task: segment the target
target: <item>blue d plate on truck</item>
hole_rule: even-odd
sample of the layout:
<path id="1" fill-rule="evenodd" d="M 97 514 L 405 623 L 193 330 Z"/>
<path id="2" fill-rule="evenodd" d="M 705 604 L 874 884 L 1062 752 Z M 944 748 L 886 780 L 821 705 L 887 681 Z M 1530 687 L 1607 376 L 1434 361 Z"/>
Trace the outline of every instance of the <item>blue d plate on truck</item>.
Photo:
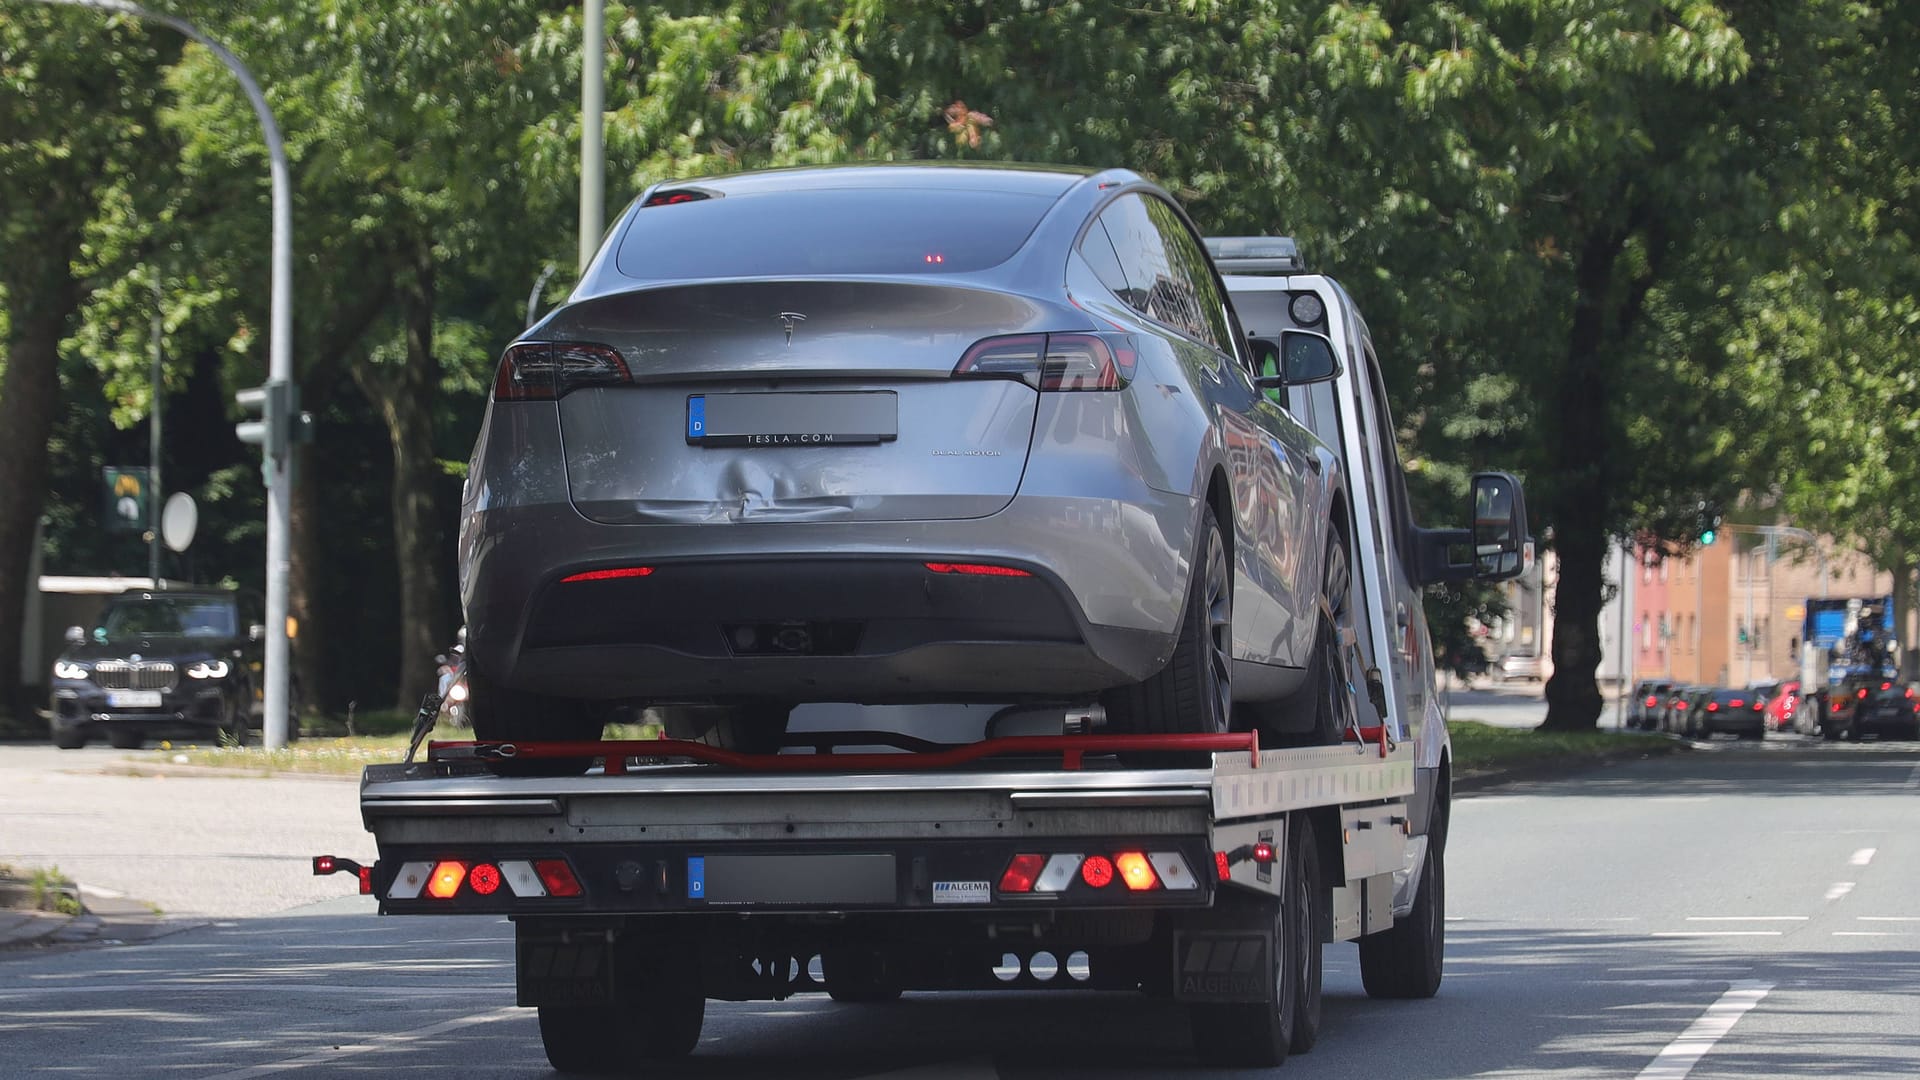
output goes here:
<path id="1" fill-rule="evenodd" d="M 705 447 L 756 447 L 868 445 L 895 440 L 898 428 L 898 400 L 894 391 L 849 391 L 845 392 L 765 393 L 734 393 L 688 396 L 687 443 Z"/>

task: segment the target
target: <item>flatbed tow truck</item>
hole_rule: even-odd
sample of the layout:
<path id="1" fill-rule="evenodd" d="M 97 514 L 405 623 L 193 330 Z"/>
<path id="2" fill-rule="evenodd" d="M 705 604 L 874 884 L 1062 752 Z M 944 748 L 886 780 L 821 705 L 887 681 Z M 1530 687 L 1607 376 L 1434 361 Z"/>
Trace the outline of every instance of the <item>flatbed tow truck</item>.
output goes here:
<path id="1" fill-rule="evenodd" d="M 1328 278 L 1300 274 L 1291 241 L 1231 239 L 1213 253 L 1225 273 L 1281 271 L 1282 278 L 1227 277 L 1243 316 L 1264 306 L 1270 323 L 1320 325 L 1341 345 L 1346 368 L 1316 401 L 1293 400 L 1353 467 L 1355 507 L 1357 586 L 1367 614 L 1348 642 L 1365 686 L 1349 686 L 1350 718 L 1341 744 L 1265 749 L 1254 733 L 1103 735 L 1097 707 L 1066 711 L 1047 732 L 946 745 L 874 730 L 789 733 L 784 753 L 754 755 L 673 739 L 572 743 L 444 742 L 421 745 L 438 702 L 427 700 L 407 763 L 366 769 L 360 808 L 379 852 L 372 866 L 322 855 L 315 873 L 354 873 L 385 915 L 506 915 L 515 923 L 517 1003 L 537 1009 L 546 1056 L 562 1072 L 629 1071 L 693 1051 L 708 1000 L 776 1000 L 822 989 L 840 1001 L 886 1001 L 908 990 L 1065 989 L 1143 992 L 1186 1007 L 1198 1055 L 1219 1064 L 1271 1065 L 1312 1047 L 1320 1031 L 1322 944 L 1357 940 L 1364 987 L 1376 998 L 1424 998 L 1439 990 L 1444 960 L 1444 869 L 1450 768 L 1417 589 L 1428 580 L 1510 576 L 1521 568 L 1525 514 L 1519 486 L 1502 473 L 1476 477 L 1475 530 L 1419 530 L 1406 520 L 1376 363 L 1351 299 Z M 514 775 L 502 762 L 593 756 L 601 767 L 567 778 Z M 1465 570 L 1446 552 L 1472 544 Z"/>

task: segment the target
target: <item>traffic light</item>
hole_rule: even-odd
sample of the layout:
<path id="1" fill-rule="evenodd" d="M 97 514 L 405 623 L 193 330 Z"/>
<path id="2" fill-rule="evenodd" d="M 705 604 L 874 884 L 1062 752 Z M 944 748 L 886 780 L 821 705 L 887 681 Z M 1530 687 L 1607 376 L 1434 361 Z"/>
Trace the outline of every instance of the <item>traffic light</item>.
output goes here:
<path id="1" fill-rule="evenodd" d="M 1705 502 L 1699 504 L 1699 527 L 1698 542 L 1703 546 L 1711 546 L 1717 540 L 1718 530 L 1722 523 L 1722 514 L 1709 509 Z"/>
<path id="2" fill-rule="evenodd" d="M 1699 537 L 1699 542 L 1704 546 L 1710 546 L 1717 540 L 1717 532 L 1714 528 L 1708 527 L 1702 531 Z"/>
<path id="3" fill-rule="evenodd" d="M 238 391 L 234 398 L 242 409 L 259 418 L 240 421 L 235 427 L 236 436 L 243 442 L 262 447 L 264 455 L 270 463 L 285 458 L 293 444 L 312 441 L 312 420 L 310 415 L 299 410 L 299 394 L 297 385 L 284 381 L 270 381 L 262 386 Z"/>

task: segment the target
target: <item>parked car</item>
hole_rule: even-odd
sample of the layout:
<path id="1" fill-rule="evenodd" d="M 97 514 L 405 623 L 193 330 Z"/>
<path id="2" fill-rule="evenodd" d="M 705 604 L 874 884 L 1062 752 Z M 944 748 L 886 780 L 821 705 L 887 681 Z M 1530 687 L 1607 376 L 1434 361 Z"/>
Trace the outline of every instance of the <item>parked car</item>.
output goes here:
<path id="1" fill-rule="evenodd" d="M 1800 682 L 1796 679 L 1783 681 L 1773 686 L 1767 695 L 1763 711 L 1766 729 L 1770 731 L 1790 730 L 1794 728 L 1794 717 L 1800 703 Z"/>
<path id="2" fill-rule="evenodd" d="M 228 590 L 131 590 L 108 602 L 92 628 L 69 627 L 66 648 L 52 668 L 50 734 L 57 747 L 79 749 L 95 736 L 103 736 L 116 748 L 138 748 L 151 738 L 228 738 L 244 744 L 254 723 L 255 675 L 264 633 L 248 600 Z"/>
<path id="3" fill-rule="evenodd" d="M 1920 696 L 1912 685 L 1885 679 L 1876 685 L 1870 684 L 1857 690 L 1847 709 L 1833 709 L 1825 733 L 1829 739 L 1857 741 L 1865 734 L 1877 734 L 1882 738 L 1920 739 Z"/>
<path id="4" fill-rule="evenodd" d="M 669 732 L 745 748 L 778 746 L 790 708 L 805 702 L 1099 701 L 1114 732 L 1224 730 L 1240 714 L 1283 741 L 1338 738 L 1308 707 L 1314 687 L 1364 681 L 1338 642 L 1352 639 L 1351 564 L 1341 460 L 1265 391 L 1333 379 L 1335 347 L 1319 332 L 1283 329 L 1277 342 L 1248 340 L 1196 230 L 1168 194 L 1130 171 L 917 165 L 803 169 L 664 183 L 642 194 L 618 221 L 573 295 L 504 351 L 474 452 L 460 520 L 459 575 L 468 630 L 468 702 L 478 738 L 596 739 L 608 708 L 664 709 Z"/>
<path id="5" fill-rule="evenodd" d="M 1498 670 L 1498 677 L 1501 682 L 1520 680 L 1539 682 L 1543 679 L 1541 658 L 1537 655 L 1511 654 L 1501 660 Z"/>
<path id="6" fill-rule="evenodd" d="M 1683 731 L 1692 696 L 1699 688 L 1689 684 L 1675 683 L 1668 688 L 1657 715 L 1656 730 L 1680 735 Z"/>
<path id="7" fill-rule="evenodd" d="M 1659 712 L 1666 695 L 1675 684 L 1665 680 L 1654 681 L 1644 681 L 1635 686 L 1625 715 L 1625 725 L 1631 729 L 1653 730 L 1657 728 Z"/>
<path id="8" fill-rule="evenodd" d="M 1693 736 L 1709 738 L 1716 734 L 1729 733 L 1744 739 L 1756 740 L 1764 738 L 1764 700 L 1749 689 L 1710 688 L 1699 694 L 1690 710 Z"/>

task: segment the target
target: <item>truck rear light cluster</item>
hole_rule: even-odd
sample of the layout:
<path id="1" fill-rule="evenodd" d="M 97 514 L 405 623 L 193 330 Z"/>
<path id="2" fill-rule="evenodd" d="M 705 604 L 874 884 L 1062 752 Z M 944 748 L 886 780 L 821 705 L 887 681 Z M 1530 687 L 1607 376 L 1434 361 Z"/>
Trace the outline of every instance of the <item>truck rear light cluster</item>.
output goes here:
<path id="1" fill-rule="evenodd" d="M 483 897 L 491 897 L 501 892 L 517 898 L 534 899 L 548 897 L 565 898 L 581 896 L 582 887 L 566 859 L 550 859 L 467 862 L 458 860 L 423 861 L 409 862 L 402 865 L 386 895 L 388 900 L 412 900 L 424 897 L 436 900 L 453 900 L 464 892 Z"/>
<path id="2" fill-rule="evenodd" d="M 1109 391 L 1123 389 L 1132 380 L 1138 357 L 1132 337 L 1113 333 L 1058 333 L 1010 335 L 983 339 L 969 348 L 953 371 L 956 377 L 1015 378 L 1043 391 Z"/>
<path id="3" fill-rule="evenodd" d="M 1105 889 L 1117 882 L 1128 891 L 1141 892 L 1158 890 L 1183 891 L 1199 889 L 1199 883 L 1183 856 L 1176 852 L 1151 852 L 1128 850 L 1114 853 L 1024 853 L 1013 855 L 1000 881 L 1000 892 L 1018 894 L 1059 894 L 1070 890 L 1077 879 L 1086 889 Z"/>

